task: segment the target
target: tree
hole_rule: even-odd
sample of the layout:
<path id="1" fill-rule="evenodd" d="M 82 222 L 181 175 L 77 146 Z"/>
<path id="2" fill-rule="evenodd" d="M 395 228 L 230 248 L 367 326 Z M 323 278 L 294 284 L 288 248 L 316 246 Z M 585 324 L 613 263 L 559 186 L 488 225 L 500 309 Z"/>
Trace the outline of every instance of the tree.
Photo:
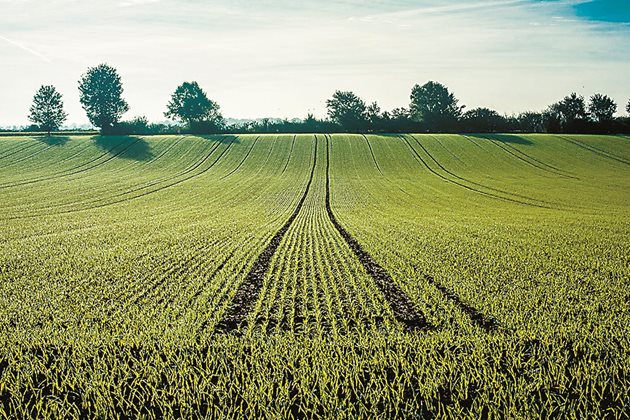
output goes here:
<path id="1" fill-rule="evenodd" d="M 590 98 L 590 102 L 588 107 L 591 117 L 595 122 L 602 123 L 608 122 L 612 120 L 615 113 L 617 109 L 617 105 L 614 100 L 606 95 L 599 94 L 595 94 Z"/>
<path id="2" fill-rule="evenodd" d="M 518 125 L 519 130 L 523 132 L 535 133 L 544 132 L 546 128 L 546 121 L 545 114 L 537 112 L 526 111 L 518 115 L 517 119 Z"/>
<path id="3" fill-rule="evenodd" d="M 365 116 L 368 123 L 370 127 L 373 131 L 377 131 L 381 129 L 383 120 L 380 107 L 376 102 L 372 102 L 366 109 Z"/>
<path id="4" fill-rule="evenodd" d="M 465 130 L 468 131 L 480 133 L 489 132 L 496 132 L 501 130 L 505 125 L 505 118 L 500 115 L 495 111 L 488 108 L 475 108 L 464 113 L 462 120 Z"/>
<path id="5" fill-rule="evenodd" d="M 549 119 L 552 123 L 552 127 L 556 122 L 559 126 L 560 131 L 572 131 L 579 130 L 584 124 L 586 122 L 587 116 L 586 108 L 583 96 L 578 95 L 574 92 L 560 101 L 550 106 L 547 112 Z"/>
<path id="6" fill-rule="evenodd" d="M 328 115 L 332 121 L 338 124 L 344 129 L 349 131 L 365 129 L 367 124 L 367 110 L 365 102 L 351 91 L 336 91 L 331 99 L 326 101 Z"/>
<path id="7" fill-rule="evenodd" d="M 415 85 L 412 90 L 411 95 L 410 111 L 413 119 L 422 124 L 423 128 L 427 131 L 454 131 L 456 127 L 464 106 L 458 106 L 458 101 L 453 94 L 443 85 L 437 82 L 430 81 L 421 86 Z"/>
<path id="8" fill-rule="evenodd" d="M 120 121 L 116 126 L 112 128 L 111 133 L 117 135 L 143 135 L 152 134 L 152 130 L 149 123 L 148 119 L 144 116 L 136 116 L 130 120 L 124 121 Z"/>
<path id="9" fill-rule="evenodd" d="M 119 122 L 123 114 L 129 110 L 128 104 L 122 97 L 123 90 L 120 76 L 117 73 L 116 69 L 106 64 L 102 64 L 88 69 L 79 82 L 80 101 L 92 125 L 100 128 L 102 132 L 107 132 Z"/>
<path id="10" fill-rule="evenodd" d="M 191 130 L 196 131 L 214 131 L 222 128 L 224 124 L 224 120 L 220 112 L 220 108 L 218 104 L 208 98 L 206 94 L 196 81 L 191 82 L 185 82 L 178 86 L 172 95 L 171 99 L 167 105 L 167 110 L 164 115 L 168 118 L 180 121 L 188 125 Z"/>
<path id="11" fill-rule="evenodd" d="M 630 115 L 630 100 L 629 100 L 627 105 L 626 106 L 626 110 Z"/>
<path id="12" fill-rule="evenodd" d="M 28 119 L 39 127 L 39 129 L 46 131 L 50 135 L 51 131 L 57 130 L 66 119 L 67 115 L 63 108 L 62 95 L 57 91 L 55 87 L 51 85 L 41 86 L 34 96 Z"/>

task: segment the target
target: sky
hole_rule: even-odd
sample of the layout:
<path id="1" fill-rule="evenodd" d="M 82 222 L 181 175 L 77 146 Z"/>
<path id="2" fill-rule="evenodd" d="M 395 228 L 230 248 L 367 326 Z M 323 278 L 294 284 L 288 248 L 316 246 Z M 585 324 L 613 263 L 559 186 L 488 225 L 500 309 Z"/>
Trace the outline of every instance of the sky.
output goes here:
<path id="1" fill-rule="evenodd" d="M 337 90 L 352 90 L 367 102 L 377 101 L 383 110 L 408 105 L 412 86 L 432 80 L 445 84 L 468 109 L 484 105 L 506 114 L 529 110 L 541 110 L 574 91 L 587 98 L 595 92 L 606 93 L 618 102 L 620 116 L 630 98 L 630 0 L 369 0 L 176 0 L 0 0 L 0 126 L 25 125 L 33 95 L 41 84 L 54 84 L 63 95 L 69 125 L 88 123 L 79 101 L 77 82 L 87 68 L 104 62 L 118 68 L 130 110 L 123 118 L 145 115 L 152 121 L 162 121 L 170 95 L 181 82 L 196 80 L 213 100 L 219 103 L 224 116 L 234 118 L 304 118 L 309 112 L 321 117 L 326 115 L 325 101 Z"/>

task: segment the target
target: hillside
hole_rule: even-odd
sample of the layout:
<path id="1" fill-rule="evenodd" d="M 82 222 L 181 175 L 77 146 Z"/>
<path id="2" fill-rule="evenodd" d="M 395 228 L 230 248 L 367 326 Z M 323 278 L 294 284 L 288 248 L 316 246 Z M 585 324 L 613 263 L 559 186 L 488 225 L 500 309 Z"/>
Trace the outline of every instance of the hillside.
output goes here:
<path id="1" fill-rule="evenodd" d="M 0 410 L 40 416 L 142 414 L 190 417 L 194 413 L 259 416 L 368 416 L 376 410 L 398 416 L 445 414 L 452 417 L 483 411 L 491 416 L 594 415 L 627 414 L 626 396 L 630 393 L 630 283 L 630 137 L 617 136 L 551 135 L 333 135 L 110 137 L 0 137 Z"/>

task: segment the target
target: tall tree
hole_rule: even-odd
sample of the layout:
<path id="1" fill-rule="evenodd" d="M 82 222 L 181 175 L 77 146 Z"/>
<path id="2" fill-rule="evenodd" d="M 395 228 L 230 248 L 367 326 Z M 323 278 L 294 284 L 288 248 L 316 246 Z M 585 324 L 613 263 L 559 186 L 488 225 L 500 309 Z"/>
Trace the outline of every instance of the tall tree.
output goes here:
<path id="1" fill-rule="evenodd" d="M 598 94 L 594 94 L 590 99 L 588 109 L 592 119 L 596 122 L 601 123 L 608 122 L 612 120 L 614 115 L 617 110 L 617 105 L 615 101 L 606 95 Z"/>
<path id="2" fill-rule="evenodd" d="M 532 132 L 536 133 L 545 131 L 545 114 L 537 112 L 526 111 L 517 116 L 518 128 L 519 130 L 525 132 Z"/>
<path id="3" fill-rule="evenodd" d="M 583 96 L 578 95 L 574 92 L 555 104 L 551 105 L 547 111 L 549 121 L 556 121 L 559 125 L 560 131 L 573 131 L 580 128 L 580 123 L 586 121 L 587 115 L 585 102 Z"/>
<path id="4" fill-rule="evenodd" d="M 116 70 L 116 69 L 106 64 L 102 64 L 88 69 L 79 82 L 80 101 L 92 125 L 100 128 L 103 132 L 107 132 L 120 121 L 121 116 L 129 109 L 127 102 L 122 97 L 123 90 L 121 79 Z"/>
<path id="5" fill-rule="evenodd" d="M 30 108 L 29 120 L 38 126 L 42 130 L 46 131 L 50 135 L 51 131 L 57 130 L 67 118 L 67 114 L 63 108 L 62 95 L 58 92 L 54 86 L 50 85 L 40 87 L 34 96 L 32 105 Z"/>
<path id="6" fill-rule="evenodd" d="M 626 110 L 630 115 L 630 100 L 629 100 L 626 106 Z"/>
<path id="7" fill-rule="evenodd" d="M 470 110 L 463 114 L 462 121 L 465 130 L 478 133 L 495 132 L 502 130 L 505 125 L 505 118 L 500 115 L 495 111 L 488 108 L 476 108 Z"/>
<path id="8" fill-rule="evenodd" d="M 383 116 L 381 113 L 381 109 L 377 102 L 372 102 L 366 109 L 365 115 L 370 127 L 373 131 L 377 131 L 382 128 Z"/>
<path id="9" fill-rule="evenodd" d="M 167 105 L 167 110 L 164 115 L 168 118 L 180 121 L 186 124 L 193 130 L 214 130 L 219 129 L 225 124 L 218 104 L 208 98 L 206 94 L 196 81 L 191 82 L 185 82 L 178 86 L 172 95 L 171 99 Z"/>
<path id="10" fill-rule="evenodd" d="M 328 115 L 332 121 L 338 124 L 344 129 L 348 131 L 359 130 L 365 130 L 367 126 L 367 110 L 365 102 L 351 91 L 336 91 L 331 99 L 326 101 Z"/>
<path id="11" fill-rule="evenodd" d="M 413 118 L 421 124 L 426 131 L 452 131 L 456 130 L 458 121 L 461 115 L 464 106 L 458 106 L 458 101 L 452 93 L 443 85 L 437 82 L 430 81 L 423 85 L 415 85 L 412 90 L 411 95 L 410 111 Z"/>

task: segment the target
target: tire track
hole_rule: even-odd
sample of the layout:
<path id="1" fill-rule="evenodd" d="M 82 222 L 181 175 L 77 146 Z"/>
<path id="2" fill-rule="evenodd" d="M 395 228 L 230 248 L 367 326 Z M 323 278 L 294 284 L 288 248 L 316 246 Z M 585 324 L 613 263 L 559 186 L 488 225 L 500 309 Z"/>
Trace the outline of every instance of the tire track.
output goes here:
<path id="1" fill-rule="evenodd" d="M 70 170 L 74 172 L 64 173 L 58 176 L 43 178 L 21 181 L 17 183 L 7 184 L 0 185 L 0 189 L 4 189 L 19 186 L 27 185 L 48 180 L 64 178 L 65 177 L 83 173 L 100 166 L 123 154 L 140 140 L 137 140 L 122 149 L 109 156 L 108 158 L 92 166 L 86 168 L 84 167 L 91 164 L 112 152 L 110 151 L 106 151 L 99 155 L 95 158 Z"/>
<path id="2" fill-rule="evenodd" d="M 297 135 L 294 135 L 292 140 L 290 152 L 289 154 L 286 162 L 281 173 L 283 175 L 287 168 L 293 153 L 295 141 Z"/>
<path id="3" fill-rule="evenodd" d="M 332 223 L 355 253 L 368 272 L 374 279 L 392 308 L 397 319 L 409 326 L 408 314 L 416 310 L 412 302 L 394 282 L 384 269 L 376 263 L 354 238 L 337 221 L 332 211 L 330 203 L 330 184 L 329 167 L 330 163 L 328 137 L 327 138 L 326 197 L 326 208 Z M 488 317 L 472 306 L 465 303 L 454 293 L 436 281 L 429 275 L 421 273 L 425 280 L 441 292 L 445 298 L 453 303 L 470 318 L 472 322 L 487 332 L 495 331 L 499 323 L 493 318 Z M 417 318 L 411 323 L 412 327 L 422 326 L 426 329 L 432 328 L 421 314 L 417 313 Z"/>
<path id="4" fill-rule="evenodd" d="M 542 200 L 537 199 L 514 193 L 500 189 L 488 186 L 462 177 L 452 172 L 443 166 L 421 143 L 414 135 L 409 135 L 414 139 L 418 145 L 441 170 L 454 177 L 460 180 L 477 186 L 483 188 L 500 193 L 510 196 L 516 197 L 518 199 L 531 200 L 529 201 L 542 203 L 546 205 L 553 205 L 553 203 L 549 203 Z M 438 139 L 432 136 L 436 140 Z"/>
<path id="5" fill-rule="evenodd" d="M 595 147 L 591 145 L 586 144 L 573 139 L 562 136 L 557 136 L 560 138 L 583 149 L 587 150 L 601 157 L 602 157 L 614 160 L 618 162 L 626 165 L 630 165 L 630 162 L 623 158 L 610 153 Z"/>
<path id="6" fill-rule="evenodd" d="M 263 284 L 264 278 L 269 269 L 273 255 L 274 255 L 282 239 L 299 213 L 306 199 L 312 182 L 317 161 L 317 154 L 318 140 L 316 135 L 313 162 L 308 182 L 301 198 L 293 212 L 282 227 L 279 229 L 259 256 L 257 257 L 244 280 L 240 284 L 231 302 L 222 319 L 217 326 L 216 330 L 220 333 L 228 333 L 235 330 L 245 322 L 256 301 Z"/>
<path id="7" fill-rule="evenodd" d="M 365 140 L 367 144 L 369 149 L 374 163 L 378 170 L 380 174 L 384 176 L 384 174 L 379 165 L 377 161 L 371 145 L 366 135 L 364 134 L 362 134 L 362 136 Z"/>
<path id="8" fill-rule="evenodd" d="M 550 174 L 566 178 L 577 179 L 576 177 L 552 170 L 543 166 L 537 163 L 532 162 L 525 158 L 515 153 L 496 140 L 490 137 L 483 137 L 490 141 L 494 145 L 498 147 L 510 155 L 530 166 Z M 523 153 L 523 155 L 529 157 L 529 156 Z"/>
<path id="9" fill-rule="evenodd" d="M 396 319 L 403 324 L 410 330 L 418 329 L 423 330 L 428 330 L 433 328 L 428 322 L 423 314 L 417 310 L 411 300 L 393 280 L 389 275 L 361 246 L 356 240 L 337 220 L 332 210 L 330 202 L 330 151 L 329 136 L 326 136 L 326 196 L 325 194 L 326 211 L 331 222 L 352 250 L 367 272 L 372 278 L 384 297 L 388 302 L 393 312 Z"/>
<path id="10" fill-rule="evenodd" d="M 232 258 L 236 251 L 234 248 L 228 255 L 212 272 L 209 277 L 210 280 L 214 278 L 218 273 L 218 272 L 222 270 L 229 261 Z M 203 291 L 203 287 L 199 287 L 188 299 L 188 302 L 187 306 L 191 306 L 196 299 L 200 296 Z"/>
<path id="11" fill-rule="evenodd" d="M 0 159 L 2 159 L 6 154 L 10 154 L 12 152 L 21 148 L 27 147 L 30 145 L 28 144 L 24 144 L 17 141 L 9 141 L 2 139 L 0 139 L 0 144 L 2 147 L 2 153 L 0 153 Z"/>
<path id="12" fill-rule="evenodd" d="M 163 182 L 167 182 L 174 179 L 188 174 L 196 169 L 204 163 L 219 147 L 220 143 L 218 143 L 213 147 L 212 147 L 209 153 L 203 158 L 170 176 L 159 178 L 149 182 L 137 187 L 129 189 L 119 193 L 107 196 L 109 198 L 115 198 L 128 195 L 132 193 L 146 189 Z M 98 200 L 95 200 L 90 203 L 98 202 Z"/>
<path id="13" fill-rule="evenodd" d="M 6 243 L 25 240 L 32 238 L 38 238 L 56 235 L 58 234 L 57 230 L 52 232 L 39 233 L 23 236 L 15 237 L 8 239 L 4 240 L 0 239 L 0 243 Z M 74 228 L 73 229 L 65 230 L 65 232 L 69 232 L 88 231 L 92 230 L 97 229 L 97 227 L 92 226 L 88 227 Z M 263 195 L 266 190 L 261 190 L 256 188 L 256 193 Z M 185 211 L 185 209 L 180 209 L 175 212 L 170 213 L 174 215 Z M 155 209 L 161 210 L 165 206 L 159 206 Z M 255 180 L 251 179 L 250 182 L 250 188 L 252 183 L 255 183 Z M 282 218 L 281 216 L 274 219 L 273 222 Z M 215 198 L 212 202 L 213 203 L 219 199 Z M 193 198 L 197 195 L 194 195 L 189 198 Z M 146 218 L 142 220 L 146 223 Z M 174 179 L 171 177 L 167 179 Z"/>
<path id="14" fill-rule="evenodd" d="M 109 153 L 111 153 L 106 151 L 95 158 L 74 167 L 66 169 L 50 176 L 36 178 L 5 184 L 0 184 L 0 189 L 26 185 L 58 179 L 85 172 L 107 162 L 102 162 L 87 169 L 81 170 L 77 170 L 98 160 Z M 162 157 L 183 139 L 187 136 L 182 136 L 177 139 L 158 155 L 149 161 L 143 163 L 146 164 L 153 163 Z M 62 161 L 70 160 L 80 154 L 83 150 L 82 148 L 80 151 Z M 130 147 L 117 153 L 116 156 L 122 154 L 128 150 L 131 146 Z"/>
<path id="15" fill-rule="evenodd" d="M 0 156 L 0 160 L 7 158 L 21 152 L 29 149 L 36 146 L 40 143 L 37 143 L 37 142 L 32 144 L 22 145 L 19 144 L 9 149 L 6 154 Z"/>
<path id="16" fill-rule="evenodd" d="M 570 178 L 579 179 L 566 171 L 544 162 L 526 153 L 521 150 L 510 144 L 506 141 L 501 143 L 507 147 L 516 152 L 521 154 L 527 158 L 536 162 L 550 169 L 566 175 L 570 177 Z M 499 136 L 494 136 L 497 137 Z M 497 140 L 500 141 L 502 140 Z"/>
<path id="17" fill-rule="evenodd" d="M 373 149 L 370 142 L 369 141 L 368 137 L 364 134 L 362 134 L 362 135 L 366 142 L 370 151 L 373 161 L 378 170 L 383 177 L 389 182 L 393 184 L 394 184 L 383 172 L 380 167 L 374 154 Z M 396 185 L 399 190 L 408 196 L 413 198 L 411 194 L 410 194 L 401 187 L 398 185 Z"/>
<path id="18" fill-rule="evenodd" d="M 444 181 L 463 188 L 470 191 L 487 197 L 496 199 L 520 204 L 534 207 L 543 208 L 552 208 L 547 206 L 538 204 L 531 203 L 507 197 L 503 197 L 498 195 L 482 191 L 446 177 L 433 170 L 422 158 L 418 153 L 411 145 L 406 138 L 401 136 L 400 138 L 402 138 L 420 163 L 430 172 Z"/>
<path id="19" fill-rule="evenodd" d="M 227 174 L 220 178 L 220 179 L 224 179 L 230 176 L 240 168 L 248 157 L 253 149 L 260 138 L 260 136 L 257 136 L 254 141 L 252 145 L 244 157 L 238 165 L 231 171 Z"/>
<path id="20" fill-rule="evenodd" d="M 12 161 L 8 162 L 4 168 L 10 167 L 22 162 L 30 159 L 48 150 L 53 147 L 52 145 L 48 145 L 42 149 L 36 150 L 36 151 L 32 153 Z"/>
<path id="21" fill-rule="evenodd" d="M 500 325 L 495 318 L 486 316 L 474 307 L 467 304 L 460 299 L 458 295 L 448 289 L 436 281 L 433 277 L 423 273 L 422 274 L 426 281 L 440 291 L 445 298 L 456 306 L 471 319 L 471 321 L 486 332 L 496 332 Z"/>
<path id="22" fill-rule="evenodd" d="M 79 147 L 75 145 L 70 147 L 78 148 L 78 151 L 76 151 L 70 155 L 65 157 L 61 159 L 54 159 L 53 161 L 56 165 L 73 159 L 82 154 L 85 150 L 85 149 L 89 148 L 89 143 L 88 145 L 86 141 L 85 144 L 79 145 L 83 147 Z M 41 177 L 36 178 L 26 179 L 20 179 L 2 184 L 0 184 L 0 189 L 12 186 L 17 186 L 22 185 L 23 182 L 28 182 L 32 179 L 48 178 L 48 175 Z M 65 169 L 54 173 L 56 174 L 67 171 L 69 169 Z"/>
<path id="23" fill-rule="evenodd" d="M 201 171 L 190 176 L 152 190 L 144 192 L 138 195 L 130 197 L 126 197 L 121 199 L 92 206 L 75 209 L 71 209 L 59 212 L 51 213 L 49 212 L 40 214 L 21 216 L 17 216 L 1 219 L 2 220 L 12 220 L 34 218 L 43 216 L 68 214 L 98 209 L 121 203 L 130 201 L 144 197 L 151 194 L 159 192 L 180 184 L 184 182 L 198 177 L 205 173 L 213 167 L 230 148 L 235 142 L 230 142 L 229 146 L 223 151 L 211 165 Z M 208 160 L 213 153 L 218 147 L 217 145 L 207 156 L 196 164 L 190 169 L 184 172 L 185 174 L 189 173 L 196 169 Z M 119 196 L 124 195 L 147 188 L 147 186 L 143 186 L 132 191 L 127 191 L 118 195 Z M 167 179 L 172 179 L 181 175 L 184 173 L 179 173 L 179 174 Z"/>

